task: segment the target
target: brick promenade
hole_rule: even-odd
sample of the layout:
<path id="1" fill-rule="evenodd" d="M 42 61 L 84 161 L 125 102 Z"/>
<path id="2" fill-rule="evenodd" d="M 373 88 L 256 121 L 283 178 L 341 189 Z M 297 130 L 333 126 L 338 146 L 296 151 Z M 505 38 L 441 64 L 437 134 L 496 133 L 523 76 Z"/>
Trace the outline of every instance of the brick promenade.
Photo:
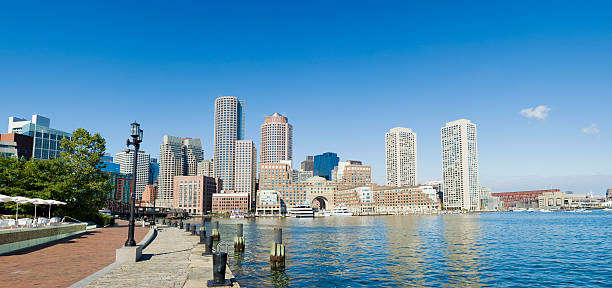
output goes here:
<path id="1" fill-rule="evenodd" d="M 13 253 L 0 256 L 0 286 L 16 288 L 25 287 L 67 287 L 114 262 L 115 258 L 115 249 L 123 245 L 127 237 L 127 222 L 118 220 L 116 227 L 102 228 L 87 232 L 83 234 L 22 250 Z M 149 229 L 136 226 L 135 236 L 137 243 L 145 236 Z"/>

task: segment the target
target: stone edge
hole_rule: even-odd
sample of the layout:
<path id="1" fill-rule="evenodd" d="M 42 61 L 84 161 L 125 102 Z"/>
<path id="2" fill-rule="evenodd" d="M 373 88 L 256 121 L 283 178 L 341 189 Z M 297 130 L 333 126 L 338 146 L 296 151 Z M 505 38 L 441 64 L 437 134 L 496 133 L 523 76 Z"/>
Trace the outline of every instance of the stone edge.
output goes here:
<path id="1" fill-rule="evenodd" d="M 54 235 L 22 241 L 4 244 L 0 245 L 0 255 L 3 255 L 19 251 L 25 249 L 40 245 L 46 244 L 51 242 L 60 240 L 88 232 L 85 228 L 84 230 L 77 231 L 56 235 Z"/>

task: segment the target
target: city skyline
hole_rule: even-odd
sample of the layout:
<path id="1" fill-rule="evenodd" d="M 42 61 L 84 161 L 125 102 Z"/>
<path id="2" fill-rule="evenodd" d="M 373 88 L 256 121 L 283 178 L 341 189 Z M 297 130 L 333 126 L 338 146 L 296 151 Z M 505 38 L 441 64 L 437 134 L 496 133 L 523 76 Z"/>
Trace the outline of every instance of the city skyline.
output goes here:
<path id="1" fill-rule="evenodd" d="M 69 133 L 79 127 L 103 134 L 110 154 L 124 150 L 128 124 L 136 120 L 144 126 L 143 150 L 155 157 L 163 135 L 182 135 L 201 138 L 206 160 L 213 157 L 213 100 L 231 94 L 249 103 L 244 139 L 252 139 L 261 148 L 259 128 L 265 116 L 278 112 L 290 118 L 293 126 L 293 160 L 330 151 L 337 152 L 341 160 L 358 159 L 372 166 L 373 181 L 384 184 L 384 133 L 394 126 L 410 127 L 418 136 L 419 182 L 441 179 L 439 128 L 447 122 L 465 118 L 478 123 L 480 184 L 496 191 L 513 191 L 557 187 L 565 190 L 602 195 L 612 179 L 608 147 L 612 140 L 609 111 L 612 73 L 609 56 L 612 44 L 609 34 L 611 22 L 604 12 L 610 9 L 585 5 L 579 8 L 561 5 L 552 13 L 546 6 L 530 5 L 528 11 L 518 2 L 492 14 L 479 13 L 477 7 L 459 16 L 449 6 L 434 9 L 448 21 L 439 24 L 423 15 L 435 8 L 423 3 L 409 9 L 387 9 L 366 23 L 355 20 L 372 17 L 363 5 L 348 8 L 326 7 L 331 14 L 305 16 L 293 21 L 294 13 L 281 16 L 282 30 L 266 29 L 279 26 L 273 20 L 256 23 L 244 32 L 254 14 L 269 16 L 276 13 L 247 5 L 240 14 L 221 3 L 205 9 L 195 3 L 192 7 L 149 7 L 140 14 L 142 26 L 117 29 L 103 25 L 103 16 L 113 14 L 118 26 L 130 22 L 136 7 L 98 7 L 94 13 L 80 6 L 25 7 L 22 3 L 7 3 L 0 20 L 7 27 L 18 27 L 12 32 L 0 32 L 5 42 L 0 57 L 6 68 L 0 72 L 1 115 L 24 117 L 37 113 L 53 119 L 52 127 Z M 185 16 L 171 20 L 168 28 L 159 27 L 159 11 L 170 11 Z M 330 15 L 355 15 L 344 22 Z M 206 15 L 183 15 L 187 10 L 200 11 Z M 416 11 L 411 18 L 395 11 Z M 266 39 L 253 49 L 253 38 Z M 576 15 L 591 8 L 588 18 Z M 125 102 L 140 106 L 133 112 Z M 181 105 L 166 105 L 168 98 Z M 29 13 L 6 13 L 19 9 Z M 83 33 L 83 26 L 96 33 Z M 313 9 L 325 10 L 314 3 Z M 81 26 L 68 25 L 76 20 Z M 215 27 L 201 32 L 202 27 Z"/>

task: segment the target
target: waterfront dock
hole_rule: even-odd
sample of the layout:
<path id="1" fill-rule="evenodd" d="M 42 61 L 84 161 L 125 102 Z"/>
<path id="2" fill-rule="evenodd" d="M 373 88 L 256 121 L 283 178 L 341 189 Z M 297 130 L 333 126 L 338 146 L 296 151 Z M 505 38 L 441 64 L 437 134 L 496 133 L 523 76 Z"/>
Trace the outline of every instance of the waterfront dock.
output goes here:
<path id="1" fill-rule="evenodd" d="M 199 238 L 182 229 L 165 226 L 158 226 L 158 233 L 155 239 L 143 250 L 141 261 L 111 266 L 105 271 L 100 272 L 105 274 L 100 276 L 92 275 L 96 279 L 77 287 L 111 288 L 116 287 L 206 287 L 206 281 L 212 279 L 213 272 L 212 256 L 201 256 L 204 249 L 203 245 L 198 244 Z M 226 279 L 233 279 L 231 272 L 227 268 Z M 231 287 L 240 287 L 237 282 Z"/>

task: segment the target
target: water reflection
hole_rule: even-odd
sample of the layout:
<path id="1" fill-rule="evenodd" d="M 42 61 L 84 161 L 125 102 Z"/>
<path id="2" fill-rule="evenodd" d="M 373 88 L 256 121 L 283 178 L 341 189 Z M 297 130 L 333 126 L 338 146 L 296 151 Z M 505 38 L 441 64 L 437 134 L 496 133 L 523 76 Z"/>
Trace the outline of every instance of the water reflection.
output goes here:
<path id="1" fill-rule="evenodd" d="M 444 280 L 442 284 L 445 287 L 479 287 L 483 286 L 480 273 L 481 269 L 481 262 L 479 258 L 480 252 L 478 248 L 480 236 L 480 227 L 479 214 L 464 214 L 460 215 L 447 215 L 441 216 L 443 225 L 444 246 L 441 252 L 446 262 L 442 271 Z"/>

